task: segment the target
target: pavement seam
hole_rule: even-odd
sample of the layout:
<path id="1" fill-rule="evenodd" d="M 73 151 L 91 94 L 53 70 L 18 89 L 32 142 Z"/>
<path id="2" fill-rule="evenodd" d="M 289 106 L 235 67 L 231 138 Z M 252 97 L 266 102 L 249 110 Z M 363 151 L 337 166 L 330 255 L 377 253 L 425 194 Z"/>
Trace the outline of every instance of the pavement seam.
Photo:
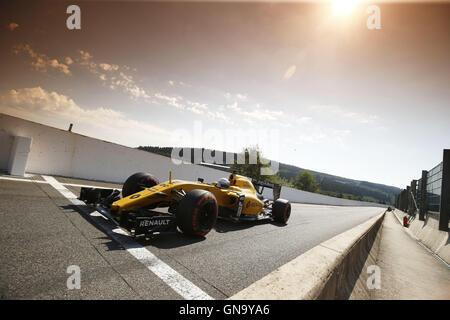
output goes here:
<path id="1" fill-rule="evenodd" d="M 319 244 L 319 246 L 320 246 L 327 249 L 331 250 L 337 253 L 341 254 L 344 252 L 331 248 L 326 246 L 322 244 Z"/>

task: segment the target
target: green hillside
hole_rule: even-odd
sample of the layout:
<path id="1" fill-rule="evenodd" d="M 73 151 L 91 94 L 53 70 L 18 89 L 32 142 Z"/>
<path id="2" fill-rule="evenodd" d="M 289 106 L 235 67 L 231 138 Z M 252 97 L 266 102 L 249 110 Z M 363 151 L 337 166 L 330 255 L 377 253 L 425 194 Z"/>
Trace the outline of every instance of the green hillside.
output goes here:
<path id="1" fill-rule="evenodd" d="M 364 181 L 355 180 L 314 171 L 309 170 L 314 175 L 319 184 L 319 193 L 325 194 L 331 196 L 342 198 L 364 201 L 368 201 L 389 204 L 393 204 L 395 197 L 401 190 L 395 187 Z M 292 183 L 299 172 L 307 170 L 296 166 L 280 163 L 277 175 L 277 181 L 283 185 L 293 187 Z M 169 157 L 171 157 L 172 147 L 138 146 L 138 149 Z M 193 162 L 193 156 L 194 152 L 191 152 L 191 161 Z M 225 168 L 221 170 L 227 171 Z"/>

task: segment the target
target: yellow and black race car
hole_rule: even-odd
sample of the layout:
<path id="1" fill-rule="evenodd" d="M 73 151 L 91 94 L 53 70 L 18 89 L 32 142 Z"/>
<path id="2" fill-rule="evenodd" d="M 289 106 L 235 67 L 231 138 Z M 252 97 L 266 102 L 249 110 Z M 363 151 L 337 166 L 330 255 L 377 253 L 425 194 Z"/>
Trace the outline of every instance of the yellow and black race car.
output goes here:
<path id="1" fill-rule="evenodd" d="M 205 183 L 200 177 L 197 182 L 178 180 L 172 180 L 170 172 L 169 181 L 161 183 L 151 174 L 141 172 L 132 175 L 124 182 L 121 199 L 119 190 L 110 189 L 82 188 L 80 194 L 80 199 L 90 205 L 95 205 L 98 211 L 134 237 L 141 237 L 150 238 L 158 234 L 170 232 L 177 232 L 177 228 L 187 235 L 205 236 L 214 226 L 218 217 L 235 221 L 270 219 L 281 224 L 286 224 L 290 216 L 291 208 L 289 201 L 278 198 L 274 191 L 274 202 L 263 198 L 262 193 L 265 187 L 276 188 L 276 185 L 262 181 L 247 179 L 249 178 L 234 173 L 230 175 L 228 179 L 224 178 L 212 183 Z M 167 208 L 164 212 L 158 208 Z"/>

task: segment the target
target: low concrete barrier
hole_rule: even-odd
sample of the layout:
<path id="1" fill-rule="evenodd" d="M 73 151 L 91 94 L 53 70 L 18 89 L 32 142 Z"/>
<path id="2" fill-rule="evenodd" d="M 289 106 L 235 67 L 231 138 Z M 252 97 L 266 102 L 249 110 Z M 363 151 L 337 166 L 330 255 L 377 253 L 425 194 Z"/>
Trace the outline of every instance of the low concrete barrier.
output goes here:
<path id="1" fill-rule="evenodd" d="M 439 231 L 439 214 L 428 213 L 425 218 L 425 221 L 420 221 L 417 216 L 411 220 L 408 228 L 410 235 L 414 237 L 418 241 L 419 241 L 448 264 L 450 264 L 450 231 Z M 402 220 L 407 214 L 401 210 L 395 209 L 394 213 L 395 213 L 398 219 Z"/>
<path id="2" fill-rule="evenodd" d="M 316 193 L 309 192 L 287 187 L 282 187 L 281 194 L 281 198 L 288 199 L 293 202 L 299 202 L 309 204 L 329 205 L 342 206 L 363 206 L 378 207 L 387 208 L 387 205 L 380 204 L 371 202 L 366 202 L 333 197 L 328 196 Z"/>
<path id="3" fill-rule="evenodd" d="M 382 223 L 385 212 L 313 248 L 231 297 L 229 299 L 262 300 L 272 299 L 279 300 L 330 299 L 348 299 L 356 283 Z"/>

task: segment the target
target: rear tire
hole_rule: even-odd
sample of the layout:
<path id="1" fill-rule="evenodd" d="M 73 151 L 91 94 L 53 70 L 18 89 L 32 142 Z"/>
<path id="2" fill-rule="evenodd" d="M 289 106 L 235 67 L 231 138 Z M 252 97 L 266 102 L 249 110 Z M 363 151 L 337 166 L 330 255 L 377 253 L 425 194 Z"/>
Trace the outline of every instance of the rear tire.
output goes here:
<path id="1" fill-rule="evenodd" d="M 125 197 L 141 191 L 147 188 L 152 187 L 160 183 L 157 178 L 148 173 L 140 172 L 132 175 L 127 179 L 123 185 L 122 192 L 122 196 Z"/>
<path id="2" fill-rule="evenodd" d="M 282 199 L 278 199 L 273 203 L 272 207 L 272 211 L 273 217 L 275 221 L 284 224 L 286 224 L 289 219 L 291 211 L 291 205 L 289 201 L 287 200 Z"/>
<path id="3" fill-rule="evenodd" d="M 180 201 L 176 213 L 176 219 L 177 225 L 183 233 L 188 235 L 205 236 L 214 226 L 216 222 L 218 213 L 218 205 L 215 196 L 206 190 L 196 189 L 187 193 Z"/>

